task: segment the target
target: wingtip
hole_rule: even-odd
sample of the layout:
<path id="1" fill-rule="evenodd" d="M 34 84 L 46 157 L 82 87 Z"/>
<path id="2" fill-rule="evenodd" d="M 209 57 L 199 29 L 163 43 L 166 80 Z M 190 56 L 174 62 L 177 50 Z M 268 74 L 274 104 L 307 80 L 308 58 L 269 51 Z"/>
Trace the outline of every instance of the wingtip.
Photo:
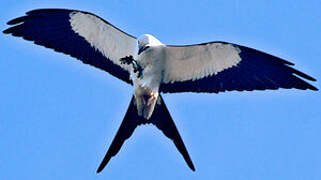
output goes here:
<path id="1" fill-rule="evenodd" d="M 9 25 L 14 25 L 14 23 L 15 25 L 14 20 L 17 18 L 13 19 L 7 22 L 6 24 Z"/>
<path id="2" fill-rule="evenodd" d="M 310 89 L 314 91 L 319 91 L 319 89 L 313 86 L 310 88 Z"/>
<path id="3" fill-rule="evenodd" d="M 308 80 L 315 81 L 313 82 L 318 81 L 316 79 L 310 76 L 310 79 Z"/>
<path id="4" fill-rule="evenodd" d="M 2 33 L 7 34 L 11 33 L 10 32 L 10 28 L 3 30 Z"/>
<path id="5" fill-rule="evenodd" d="M 305 83 L 306 89 L 309 89 L 313 91 L 317 91 L 320 90 L 316 87 L 306 82 Z"/>
<path id="6" fill-rule="evenodd" d="M 28 17 L 29 16 L 20 16 L 22 17 L 15 18 L 7 22 L 7 25 L 13 25 L 24 22 Z"/>

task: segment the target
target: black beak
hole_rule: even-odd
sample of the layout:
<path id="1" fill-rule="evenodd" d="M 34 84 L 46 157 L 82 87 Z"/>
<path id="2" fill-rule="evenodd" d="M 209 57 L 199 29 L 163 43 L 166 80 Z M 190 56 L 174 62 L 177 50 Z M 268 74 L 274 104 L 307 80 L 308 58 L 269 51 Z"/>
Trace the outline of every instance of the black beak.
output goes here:
<path id="1" fill-rule="evenodd" d="M 139 46 L 138 55 L 139 55 L 144 51 L 150 47 L 151 46 Z"/>

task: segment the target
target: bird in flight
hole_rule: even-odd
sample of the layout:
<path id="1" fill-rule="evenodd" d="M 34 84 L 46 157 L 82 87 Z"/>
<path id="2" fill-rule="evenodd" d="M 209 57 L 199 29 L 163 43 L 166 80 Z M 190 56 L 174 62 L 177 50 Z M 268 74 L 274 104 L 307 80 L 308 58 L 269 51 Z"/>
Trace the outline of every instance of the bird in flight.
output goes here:
<path id="1" fill-rule="evenodd" d="M 2 32 L 8 34 L 32 41 L 36 44 L 51 48 L 58 52 L 62 52 L 109 73 L 134 87 L 134 92 L 127 111 L 118 131 L 97 171 L 98 173 L 102 171 L 112 157 L 116 155 L 125 141 L 131 136 L 137 126 L 151 123 L 161 130 L 167 137 L 171 139 L 191 170 L 196 171 L 181 137 L 160 93 L 193 92 L 218 93 L 228 91 L 245 91 L 288 88 L 319 90 L 305 80 L 316 81 L 314 78 L 293 68 L 293 63 L 254 49 L 231 43 L 216 41 L 199 44 L 179 46 L 165 45 L 151 35 L 145 34 L 137 38 L 122 31 L 103 19 L 91 13 L 76 10 L 56 9 L 38 9 L 27 12 L 25 16 L 16 18 L 8 22 L 11 27 Z"/>

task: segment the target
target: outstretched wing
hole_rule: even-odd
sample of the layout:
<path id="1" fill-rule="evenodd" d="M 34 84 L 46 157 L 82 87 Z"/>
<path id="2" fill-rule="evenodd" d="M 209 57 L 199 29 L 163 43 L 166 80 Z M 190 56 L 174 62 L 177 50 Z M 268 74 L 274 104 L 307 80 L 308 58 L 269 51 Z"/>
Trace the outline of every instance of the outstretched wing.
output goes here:
<path id="1" fill-rule="evenodd" d="M 131 83 L 129 76 L 130 66 L 121 64 L 119 60 L 121 58 L 130 55 L 134 55 L 136 44 L 136 38 L 123 32 L 101 18 L 91 13 L 74 10 L 56 9 L 38 9 L 26 13 L 26 15 L 10 21 L 6 24 L 14 26 L 2 31 L 6 34 L 11 34 L 32 41 L 36 44 L 41 45 L 72 56 L 80 60 L 84 63 L 89 64 L 108 72 L 126 82 Z"/>
<path id="2" fill-rule="evenodd" d="M 248 91 L 269 89 L 290 88 L 318 90 L 314 87 L 302 79 L 315 81 L 315 79 L 291 67 L 294 64 L 271 55 L 246 47 L 223 42 L 212 42 L 202 44 L 186 46 L 168 46 L 165 48 L 166 60 L 163 82 L 160 89 L 163 92 L 212 92 L 216 93 L 220 92 L 236 90 L 241 91 L 246 90 Z"/>
<path id="3" fill-rule="evenodd" d="M 190 168 L 195 172 L 195 169 L 187 150 L 179 133 L 172 118 L 171 117 L 167 108 L 161 96 L 160 95 L 156 105 L 153 113 L 150 119 L 147 120 L 140 116 L 138 116 L 135 100 L 134 96 L 133 96 L 125 116 L 122 123 L 107 152 L 103 160 L 97 169 L 97 173 L 101 172 L 113 156 L 117 154 L 126 140 L 132 135 L 135 129 L 138 125 L 150 123 L 154 124 L 158 128 L 169 138 L 173 141 L 176 147 L 182 155 Z"/>

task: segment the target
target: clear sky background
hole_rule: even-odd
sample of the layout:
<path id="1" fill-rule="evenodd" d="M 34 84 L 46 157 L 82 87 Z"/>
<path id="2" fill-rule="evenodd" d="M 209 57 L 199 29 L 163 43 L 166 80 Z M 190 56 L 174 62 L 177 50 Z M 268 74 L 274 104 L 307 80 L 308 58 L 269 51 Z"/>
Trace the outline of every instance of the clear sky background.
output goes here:
<path id="1" fill-rule="evenodd" d="M 107 73 L 84 64 L 70 57 L 36 45 L 30 42 L 0 33 L 0 180 L 31 180 L 44 179 L 48 180 L 143 179 L 174 179 L 281 180 L 321 180 L 321 91 L 281 90 L 275 91 L 231 92 L 216 94 L 195 94 L 191 93 L 165 94 L 164 99 L 185 143 L 196 168 L 196 173 L 189 169 L 171 141 L 164 136 L 158 129 L 150 125 L 137 128 L 132 137 L 126 142 L 118 155 L 113 158 L 101 174 L 95 173 L 123 118 L 134 89 Z M 219 1 L 215 0 L 201 1 L 190 0 L 180 1 L 167 0 L 157 1 L 139 1 L 125 0 L 121 1 L 91 0 L 56 1 L 40 0 L 0 0 L 0 31 L 8 27 L 5 23 L 11 19 L 23 15 L 27 11 L 39 8 L 64 8 L 84 10 L 97 14 L 121 29 L 135 36 L 147 33 L 152 34 L 165 44 L 178 45 L 218 40 L 249 46 L 272 54 L 295 63 L 296 68 L 316 78 L 315 86 L 321 89 L 321 19 L 321 0 L 298 1 L 288 0 L 273 0 L 265 1 L 245 0 Z"/>

